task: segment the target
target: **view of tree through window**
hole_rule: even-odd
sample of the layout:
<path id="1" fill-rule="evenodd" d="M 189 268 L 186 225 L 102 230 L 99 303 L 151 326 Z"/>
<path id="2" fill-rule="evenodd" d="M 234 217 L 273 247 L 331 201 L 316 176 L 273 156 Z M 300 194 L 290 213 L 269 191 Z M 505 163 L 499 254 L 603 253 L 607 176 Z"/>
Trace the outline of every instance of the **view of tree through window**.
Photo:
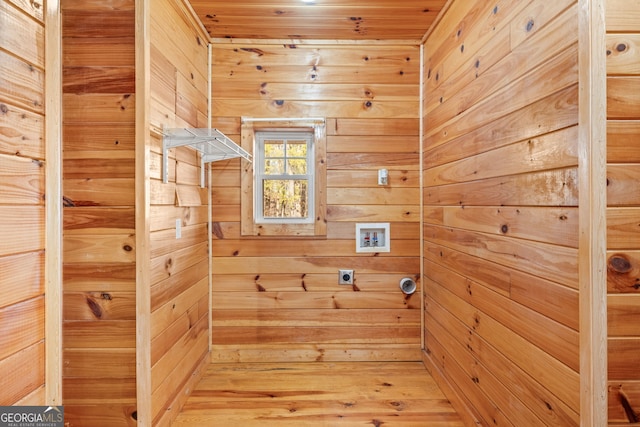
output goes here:
<path id="1" fill-rule="evenodd" d="M 263 192 L 263 218 L 307 218 L 309 209 L 308 194 L 309 190 L 308 175 L 308 144 L 306 140 L 296 140 L 281 139 L 277 140 L 264 140 L 264 177 L 262 182 Z"/>

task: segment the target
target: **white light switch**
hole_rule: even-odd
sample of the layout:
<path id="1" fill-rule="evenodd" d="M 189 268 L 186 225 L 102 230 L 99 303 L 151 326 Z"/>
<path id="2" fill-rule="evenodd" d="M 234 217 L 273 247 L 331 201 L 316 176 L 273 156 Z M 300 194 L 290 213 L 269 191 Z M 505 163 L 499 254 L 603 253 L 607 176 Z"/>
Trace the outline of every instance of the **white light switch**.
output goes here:
<path id="1" fill-rule="evenodd" d="M 379 170 L 378 171 L 378 185 L 387 185 L 388 183 L 388 170 L 386 169 L 381 169 Z"/>
<path id="2" fill-rule="evenodd" d="M 182 224 L 181 219 L 176 219 L 176 239 L 180 239 L 181 237 L 181 226 Z"/>

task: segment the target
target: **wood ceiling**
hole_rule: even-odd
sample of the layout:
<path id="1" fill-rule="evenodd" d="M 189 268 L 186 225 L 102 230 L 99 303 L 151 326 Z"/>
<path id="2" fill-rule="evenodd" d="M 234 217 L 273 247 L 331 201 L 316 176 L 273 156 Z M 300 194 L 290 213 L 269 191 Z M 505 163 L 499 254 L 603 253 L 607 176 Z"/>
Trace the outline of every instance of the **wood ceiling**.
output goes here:
<path id="1" fill-rule="evenodd" d="M 289 39 L 312 40 L 349 40 L 420 41 L 446 4 L 448 0 L 317 0 L 309 5 L 301 0 L 189 0 L 192 7 L 201 20 L 212 39 L 232 38 L 237 39 Z"/>

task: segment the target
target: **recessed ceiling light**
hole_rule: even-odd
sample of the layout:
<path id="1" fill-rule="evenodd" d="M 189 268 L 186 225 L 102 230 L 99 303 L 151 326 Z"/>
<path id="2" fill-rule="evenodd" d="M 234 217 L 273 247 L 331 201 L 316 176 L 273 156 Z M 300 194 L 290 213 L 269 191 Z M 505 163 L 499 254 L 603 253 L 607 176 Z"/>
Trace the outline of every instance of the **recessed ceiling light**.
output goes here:
<path id="1" fill-rule="evenodd" d="M 315 3 L 315 0 L 302 0 L 304 3 L 311 4 Z"/>

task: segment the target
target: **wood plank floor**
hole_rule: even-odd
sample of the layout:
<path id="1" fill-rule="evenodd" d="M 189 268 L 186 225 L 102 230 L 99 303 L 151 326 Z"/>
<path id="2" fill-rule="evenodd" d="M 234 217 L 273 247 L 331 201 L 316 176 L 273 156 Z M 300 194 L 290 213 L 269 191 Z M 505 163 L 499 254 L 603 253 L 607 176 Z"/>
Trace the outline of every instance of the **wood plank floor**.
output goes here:
<path id="1" fill-rule="evenodd" d="M 172 426 L 177 427 L 214 426 L 231 427 L 276 426 L 280 427 L 337 426 L 463 427 L 463 423 L 443 394 L 420 362 L 357 362 L 333 363 L 255 364 L 211 364 Z"/>

